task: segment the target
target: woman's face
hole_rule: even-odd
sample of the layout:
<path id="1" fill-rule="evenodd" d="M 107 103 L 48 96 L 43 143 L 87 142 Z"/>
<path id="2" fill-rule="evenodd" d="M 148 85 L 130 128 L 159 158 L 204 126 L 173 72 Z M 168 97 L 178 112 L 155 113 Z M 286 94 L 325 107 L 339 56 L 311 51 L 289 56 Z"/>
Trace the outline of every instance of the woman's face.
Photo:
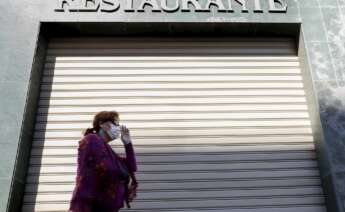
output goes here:
<path id="1" fill-rule="evenodd" d="M 100 122 L 99 125 L 101 128 L 99 134 L 103 137 L 106 142 L 108 142 L 117 138 L 120 136 L 120 131 L 121 131 L 119 127 L 119 123 L 118 122 L 106 121 L 104 122 Z"/>

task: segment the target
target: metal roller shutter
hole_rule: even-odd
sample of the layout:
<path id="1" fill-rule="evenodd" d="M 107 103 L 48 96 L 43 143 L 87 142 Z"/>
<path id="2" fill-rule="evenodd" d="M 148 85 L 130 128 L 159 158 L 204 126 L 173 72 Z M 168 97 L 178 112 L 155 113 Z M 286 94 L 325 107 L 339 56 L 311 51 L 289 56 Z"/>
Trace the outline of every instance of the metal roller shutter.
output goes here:
<path id="1" fill-rule="evenodd" d="M 276 38 L 244 38 L 230 39 L 182 38 L 178 39 L 166 38 L 54 38 L 49 42 L 41 89 L 37 118 L 22 211 L 67 211 L 75 180 L 77 145 L 82 130 L 91 125 L 93 114 L 101 110 L 115 110 L 120 112 L 121 123 L 129 126 L 137 155 L 138 169 L 137 175 L 140 185 L 138 197 L 129 211 L 186 211 L 269 212 L 326 212 L 323 191 L 322 191 L 302 77 L 294 42 L 290 39 Z M 113 142 L 114 150 L 121 155 L 126 155 L 121 142 Z"/>

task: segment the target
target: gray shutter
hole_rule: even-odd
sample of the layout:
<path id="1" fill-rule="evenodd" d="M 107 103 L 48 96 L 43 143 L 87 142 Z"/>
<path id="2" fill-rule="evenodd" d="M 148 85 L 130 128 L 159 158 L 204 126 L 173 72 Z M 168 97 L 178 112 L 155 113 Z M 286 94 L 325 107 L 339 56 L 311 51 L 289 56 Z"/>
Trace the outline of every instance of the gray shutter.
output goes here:
<path id="1" fill-rule="evenodd" d="M 57 38 L 50 39 L 42 83 L 37 118 L 22 211 L 67 211 L 75 181 L 77 146 L 82 130 L 91 126 L 93 115 L 100 110 L 115 110 L 120 113 L 121 123 L 127 125 L 132 136 L 138 164 L 137 176 L 139 183 L 138 197 L 132 204 L 132 209 L 125 211 L 186 211 L 269 212 L 325 212 L 324 196 L 322 191 L 302 77 L 294 42 L 290 39 L 276 38 L 252 38 L 230 39 L 182 38 L 178 40 L 158 38 Z M 125 155 L 121 140 L 113 141 L 114 150 L 121 155 Z"/>

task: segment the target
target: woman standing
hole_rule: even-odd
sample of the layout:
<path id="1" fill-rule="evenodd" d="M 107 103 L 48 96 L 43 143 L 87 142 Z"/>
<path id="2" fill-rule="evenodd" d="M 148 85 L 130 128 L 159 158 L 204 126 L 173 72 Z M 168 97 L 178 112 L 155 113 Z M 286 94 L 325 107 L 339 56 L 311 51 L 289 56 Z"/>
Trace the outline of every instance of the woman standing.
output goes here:
<path id="1" fill-rule="evenodd" d="M 138 184 L 133 173 L 137 171 L 137 167 L 135 155 L 129 131 L 124 125 L 119 126 L 119 114 L 115 111 L 101 111 L 94 116 L 93 123 L 93 128 L 89 128 L 85 131 L 84 136 L 79 142 L 78 153 L 78 164 L 76 182 L 71 201 L 69 211 L 74 212 L 116 212 L 124 206 L 124 200 L 129 208 L 129 201 L 136 197 L 136 191 Z M 121 140 L 124 145 L 126 153 L 126 158 L 121 157 L 114 152 L 108 143 L 118 138 L 121 132 Z M 129 188 L 121 179 L 121 170 L 118 163 L 120 159 L 126 164 L 132 178 L 131 184 Z"/>

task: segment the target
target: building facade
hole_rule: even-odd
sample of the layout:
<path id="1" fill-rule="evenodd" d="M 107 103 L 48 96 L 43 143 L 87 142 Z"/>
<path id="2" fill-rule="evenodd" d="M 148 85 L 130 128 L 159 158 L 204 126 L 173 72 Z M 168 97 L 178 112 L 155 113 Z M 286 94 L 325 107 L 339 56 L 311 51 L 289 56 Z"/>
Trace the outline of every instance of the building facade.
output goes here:
<path id="1" fill-rule="evenodd" d="M 345 212 L 345 114 L 345 0 L 339 0 L 173 0 L 147 0 L 137 1 L 115 0 L 40 0 L 32 1 L 2 0 L 0 4 L 0 43 L 1 129 L 4 134 L 0 142 L 0 189 L 0 211 L 65 211 L 74 181 L 76 147 L 81 129 L 89 126 L 94 112 L 105 109 L 119 110 L 124 123 L 131 128 L 139 159 L 138 175 L 142 182 L 143 194 L 134 204 L 132 211 L 297 211 L 306 212 L 312 211 Z"/>

